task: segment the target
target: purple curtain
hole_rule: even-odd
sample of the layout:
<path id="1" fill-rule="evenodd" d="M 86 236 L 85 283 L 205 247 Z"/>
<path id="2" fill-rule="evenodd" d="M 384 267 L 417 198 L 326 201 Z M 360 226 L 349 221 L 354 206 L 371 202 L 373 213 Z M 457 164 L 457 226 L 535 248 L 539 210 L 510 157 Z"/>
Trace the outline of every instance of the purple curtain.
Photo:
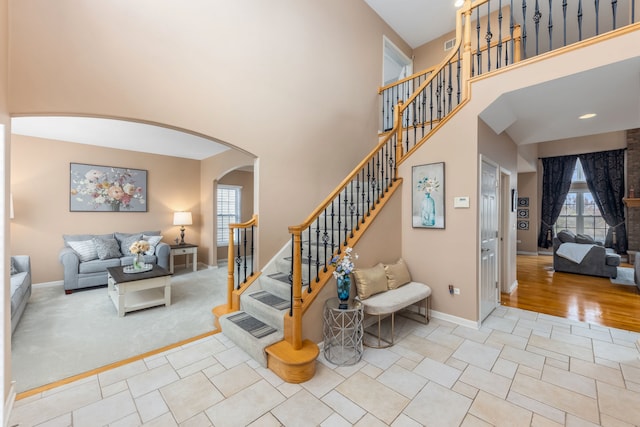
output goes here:
<path id="1" fill-rule="evenodd" d="M 543 167 L 542 199 L 541 220 L 538 242 L 538 247 L 548 248 L 552 246 L 553 230 L 553 226 L 557 220 L 571 186 L 572 178 L 577 159 L 576 155 L 545 158 L 541 159 Z"/>
<path id="2" fill-rule="evenodd" d="M 625 221 L 625 211 L 623 199 L 625 193 L 624 170 L 624 149 L 584 154 L 578 155 L 583 168 L 588 187 L 594 198 L 596 204 L 609 228 L 605 241 L 605 246 L 613 248 L 617 253 L 625 253 L 628 247 L 627 236 Z"/>

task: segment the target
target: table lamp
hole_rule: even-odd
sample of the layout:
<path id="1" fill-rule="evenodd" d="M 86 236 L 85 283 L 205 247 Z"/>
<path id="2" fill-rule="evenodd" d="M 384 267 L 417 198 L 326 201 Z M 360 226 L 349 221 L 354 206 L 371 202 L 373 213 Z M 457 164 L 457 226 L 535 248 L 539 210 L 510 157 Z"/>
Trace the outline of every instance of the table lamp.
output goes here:
<path id="1" fill-rule="evenodd" d="M 184 239 L 185 225 L 192 225 L 192 216 L 190 212 L 179 211 L 181 212 L 174 212 L 173 225 L 177 225 L 181 226 L 180 231 L 180 235 L 181 239 L 179 244 L 184 246 L 185 242 Z"/>

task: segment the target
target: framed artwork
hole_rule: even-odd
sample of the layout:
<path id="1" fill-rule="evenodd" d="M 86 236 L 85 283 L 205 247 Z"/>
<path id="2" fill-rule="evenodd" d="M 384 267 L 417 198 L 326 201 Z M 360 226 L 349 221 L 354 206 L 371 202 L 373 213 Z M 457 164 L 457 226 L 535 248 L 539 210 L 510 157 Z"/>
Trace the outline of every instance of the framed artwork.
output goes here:
<path id="1" fill-rule="evenodd" d="M 70 163 L 70 212 L 147 212 L 147 171 L 145 170 L 83 164 L 77 163 Z"/>
<path id="2" fill-rule="evenodd" d="M 445 175 L 444 162 L 440 162 L 412 167 L 412 225 L 416 228 L 422 228 L 445 229 Z"/>
<path id="3" fill-rule="evenodd" d="M 523 207 L 529 207 L 529 197 L 520 197 L 516 200 L 518 200 L 518 207 L 522 208 Z"/>
<path id="4" fill-rule="evenodd" d="M 515 189 L 511 189 L 511 212 L 515 212 L 517 208 L 517 190 Z"/>
<path id="5" fill-rule="evenodd" d="M 518 209 L 518 218 L 529 218 L 529 210 L 527 209 Z"/>
<path id="6" fill-rule="evenodd" d="M 517 226 L 518 230 L 529 230 L 529 221 L 527 220 L 518 220 L 517 222 Z"/>

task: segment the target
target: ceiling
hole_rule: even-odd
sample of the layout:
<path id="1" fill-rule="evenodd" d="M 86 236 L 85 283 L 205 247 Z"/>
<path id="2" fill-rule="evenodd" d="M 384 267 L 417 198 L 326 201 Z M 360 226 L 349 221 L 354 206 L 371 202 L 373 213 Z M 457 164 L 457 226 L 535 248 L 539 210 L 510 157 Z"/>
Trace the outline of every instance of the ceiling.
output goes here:
<path id="1" fill-rule="evenodd" d="M 503 94 L 479 116 L 497 133 L 506 132 L 518 145 L 542 142 L 640 127 L 640 57 L 634 59 L 581 73 L 561 79 Z M 19 117 L 12 120 L 12 133 L 111 147 L 200 160 L 222 152 L 228 148 L 213 141 L 196 135 L 140 123 L 81 117 Z M 455 27 L 455 13 L 454 0 L 363 0 L 413 48 L 448 32 Z M 599 116 L 589 120 L 578 120 L 579 115 L 595 111 Z M 601 105 L 606 105 L 607 109 L 603 111 Z M 558 102 L 547 102 L 551 98 Z"/>

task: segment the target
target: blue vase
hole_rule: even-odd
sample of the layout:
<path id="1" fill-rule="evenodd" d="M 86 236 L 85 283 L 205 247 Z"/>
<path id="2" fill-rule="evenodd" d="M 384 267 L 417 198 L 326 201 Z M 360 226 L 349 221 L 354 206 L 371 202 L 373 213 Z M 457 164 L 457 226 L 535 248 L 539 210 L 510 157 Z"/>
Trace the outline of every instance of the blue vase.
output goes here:
<path id="1" fill-rule="evenodd" d="M 434 199 L 430 197 L 430 193 L 425 193 L 425 197 L 421 204 L 421 222 L 423 226 L 434 226 L 436 222 L 436 214 L 435 203 Z"/>
<path id="2" fill-rule="evenodd" d="M 349 275 L 345 275 L 337 278 L 337 291 L 338 297 L 341 303 L 345 304 L 348 302 L 350 294 L 351 282 Z"/>

